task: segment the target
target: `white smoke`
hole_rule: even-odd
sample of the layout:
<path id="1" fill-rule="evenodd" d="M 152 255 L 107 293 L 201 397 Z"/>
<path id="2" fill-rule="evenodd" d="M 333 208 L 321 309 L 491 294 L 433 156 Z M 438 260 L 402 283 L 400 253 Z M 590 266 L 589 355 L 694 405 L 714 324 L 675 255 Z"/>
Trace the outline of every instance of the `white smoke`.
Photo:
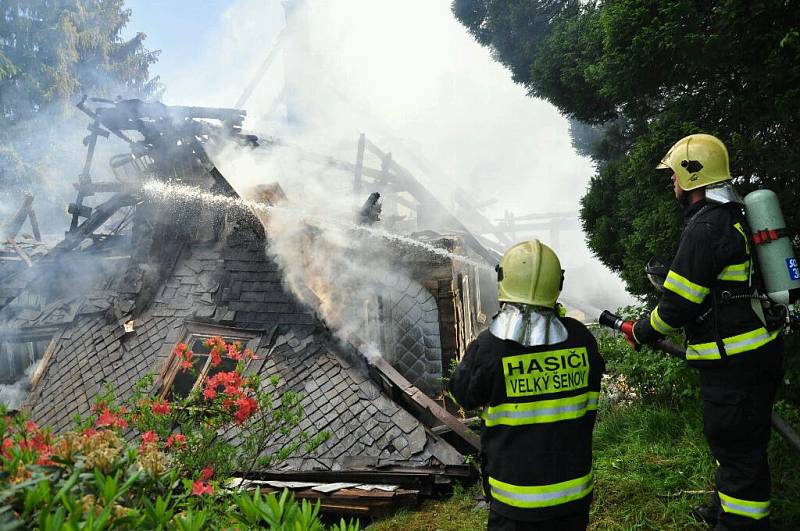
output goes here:
<path id="1" fill-rule="evenodd" d="M 350 0 L 343 2 L 304 0 L 291 23 L 284 46 L 245 106 L 248 112 L 247 127 L 303 149 L 354 162 L 358 135 L 362 132 L 418 178 L 448 208 L 455 207 L 454 196 L 459 191 L 476 203 L 496 201 L 483 210 L 485 216 L 495 221 L 510 211 L 519 214 L 578 211 L 580 199 L 594 170 L 589 160 L 576 155 L 571 147 L 567 121 L 548 103 L 528 97 L 524 88 L 513 83 L 507 70 L 492 59 L 488 50 L 478 45 L 449 12 L 450 2 L 423 0 Z M 160 60 L 174 70 L 154 69 L 166 83 L 165 103 L 222 106 L 232 106 L 250 82 L 284 26 L 282 1 L 238 0 L 228 6 L 203 46 L 192 40 L 191 50 L 164 48 Z M 343 212 L 366 198 L 347 194 L 351 175 L 278 152 L 256 163 L 223 156 L 215 159 L 240 192 L 258 183 L 279 182 L 292 200 L 312 209 Z M 590 255 L 581 230 L 562 231 L 557 249 L 566 270 L 565 297 L 596 307 L 617 307 L 631 302 L 620 280 Z M 516 240 L 535 237 L 553 245 L 548 228 L 518 233 Z M 135 23 L 137 10 L 157 8 L 133 1 Z M 367 165 L 380 168 L 380 162 L 368 156 Z M 142 27 L 157 43 L 158 37 L 149 27 Z"/>
<path id="2" fill-rule="evenodd" d="M 18 410 L 21 406 L 26 398 L 30 389 L 30 379 L 37 369 L 39 361 L 30 365 L 26 370 L 23 376 L 11 384 L 0 384 L 0 405 L 4 405 L 10 410 Z"/>
<path id="3" fill-rule="evenodd" d="M 350 185 L 351 176 L 340 171 L 321 171 L 319 164 L 302 159 L 298 151 L 279 148 L 255 152 L 248 149 L 231 148 L 214 157 L 221 171 L 244 196 L 252 200 L 258 200 L 251 187 L 253 183 L 277 182 L 286 195 L 286 202 L 273 209 L 254 208 L 266 227 L 269 238 L 268 252 L 280 266 L 288 286 L 299 299 L 314 307 L 332 330 L 345 340 L 375 340 L 366 329 L 369 321 L 376 318 L 378 301 L 389 286 L 411 281 L 411 276 L 404 267 L 403 259 L 416 254 L 431 262 L 453 259 L 474 267 L 481 265 L 467 257 L 452 254 L 442 249 L 384 230 L 379 222 L 374 227 L 358 224 L 357 213 L 369 193 L 354 194 Z M 378 345 L 371 345 L 371 350 L 378 350 Z"/>
<path id="4" fill-rule="evenodd" d="M 86 149 L 81 142 L 89 134 L 86 128 L 90 119 L 76 109 L 72 109 L 65 115 L 61 104 L 41 107 L 35 117 L 27 121 L 10 127 L 6 134 L 15 140 L 10 145 L 0 146 L 0 222 L 14 214 L 21 205 L 24 193 L 31 193 L 34 197 L 33 207 L 41 232 L 45 235 L 50 235 L 58 241 L 69 226 L 72 216 L 67 212 L 69 203 L 75 201 L 77 192 L 75 186 L 84 168 Z M 129 147 L 111 135 L 110 139 L 99 138 L 90 172 L 93 182 L 115 181 L 109 163 L 110 157 L 127 151 Z M 85 206 L 93 207 L 109 197 L 105 194 L 99 194 L 85 199 Z M 31 234 L 30 224 L 26 222 L 19 234 Z"/>

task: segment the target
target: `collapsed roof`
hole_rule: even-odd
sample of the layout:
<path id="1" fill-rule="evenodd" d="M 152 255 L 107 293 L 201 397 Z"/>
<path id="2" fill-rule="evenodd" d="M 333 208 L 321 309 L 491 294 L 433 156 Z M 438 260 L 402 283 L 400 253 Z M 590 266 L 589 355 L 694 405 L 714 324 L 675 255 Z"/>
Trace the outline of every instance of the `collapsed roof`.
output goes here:
<path id="1" fill-rule="evenodd" d="M 271 470 L 259 470 L 260 477 L 300 477 L 319 479 L 386 477 L 429 491 L 437 483 L 473 473 L 464 455 L 477 450 L 477 438 L 436 402 L 419 391 L 383 359 L 367 360 L 357 347 L 336 339 L 312 310 L 288 291 L 279 268 L 268 252 L 270 237 L 252 213 L 220 210 L 193 203 L 173 212 L 142 194 L 143 180 L 177 181 L 235 198 L 236 193 L 206 155 L 205 144 L 226 141 L 256 146 L 259 139 L 241 132 L 244 111 L 146 104 L 135 100 L 116 102 L 96 100 L 92 109 L 84 98 L 79 107 L 91 117 L 86 168 L 79 181 L 77 201 L 69 206 L 74 220 L 65 238 L 28 267 L 8 274 L 0 284 L 0 341 L 12 344 L 46 341 L 25 405 L 35 421 L 62 431 L 69 429 L 75 415 L 88 415 L 92 401 L 105 385 L 112 385 L 120 397 L 128 396 L 135 382 L 150 372 L 159 375 L 159 385 L 169 385 L 169 369 L 176 343 L 196 337 L 219 336 L 246 339 L 259 357 L 246 370 L 266 377 L 279 376 L 281 387 L 302 393 L 306 415 L 298 429 L 313 432 L 329 431 L 332 437 L 311 453 L 294 456 Z M 116 182 L 92 182 L 89 170 L 97 138 L 113 134 L 130 144 L 131 153 L 112 159 Z M 96 193 L 112 196 L 91 209 L 83 201 Z M 274 449 L 292 439 L 292 435 L 274 439 Z M 107 228 L 127 226 L 127 233 Z"/>

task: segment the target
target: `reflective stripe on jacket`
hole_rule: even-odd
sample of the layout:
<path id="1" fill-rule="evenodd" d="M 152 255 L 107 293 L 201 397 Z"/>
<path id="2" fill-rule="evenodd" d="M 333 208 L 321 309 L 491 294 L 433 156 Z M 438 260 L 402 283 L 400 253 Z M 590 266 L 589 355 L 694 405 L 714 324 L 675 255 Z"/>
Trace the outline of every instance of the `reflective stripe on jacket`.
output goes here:
<path id="1" fill-rule="evenodd" d="M 698 366 L 712 366 L 729 357 L 732 361 L 746 359 L 751 352 L 775 339 L 779 333 L 766 330 L 752 308 L 752 299 L 747 297 L 753 292 L 753 265 L 747 227 L 741 205 L 734 203 L 719 205 L 701 200 L 686 209 L 687 224 L 664 284 L 664 291 L 657 305 L 651 312 L 649 318 L 638 321 L 634 329 L 637 339 L 644 343 L 652 342 L 683 328 L 686 336 L 688 364 Z"/>
<path id="2" fill-rule="evenodd" d="M 501 425 L 514 426 L 553 422 L 578 418 L 589 412 L 597 409 L 599 393 L 589 391 L 572 397 L 547 400 L 539 400 L 526 403 L 506 403 L 487 407 L 482 417 L 487 427 Z"/>
<path id="3" fill-rule="evenodd" d="M 482 444 L 483 472 L 493 511 L 515 520 L 536 521 L 588 510 L 592 491 L 592 431 L 596 416 L 601 378 L 605 365 L 599 354 L 595 339 L 585 326 L 571 318 L 561 318 L 568 332 L 568 339 L 560 344 L 528 347 L 506 340 L 499 340 L 486 331 L 471 343 L 449 382 L 449 390 L 456 401 L 467 410 L 483 408 Z"/>

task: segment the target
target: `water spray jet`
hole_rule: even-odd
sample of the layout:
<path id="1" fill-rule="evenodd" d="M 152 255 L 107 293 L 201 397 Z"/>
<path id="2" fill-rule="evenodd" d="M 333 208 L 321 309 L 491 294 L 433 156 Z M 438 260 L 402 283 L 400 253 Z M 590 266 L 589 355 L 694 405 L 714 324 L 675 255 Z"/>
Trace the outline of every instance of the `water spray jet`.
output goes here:
<path id="1" fill-rule="evenodd" d="M 260 202 L 208 192 L 197 187 L 152 180 L 143 184 L 143 191 L 149 197 L 156 200 L 175 203 L 186 202 L 199 203 L 225 209 L 244 211 L 269 212 L 279 212 L 309 219 L 334 230 L 363 232 L 404 246 L 418 248 L 440 257 L 450 259 L 473 266 L 484 271 L 494 271 L 494 267 L 468 257 L 447 251 L 443 249 L 409 237 L 389 232 L 378 228 L 345 222 L 318 214 L 304 209 L 265 204 Z"/>

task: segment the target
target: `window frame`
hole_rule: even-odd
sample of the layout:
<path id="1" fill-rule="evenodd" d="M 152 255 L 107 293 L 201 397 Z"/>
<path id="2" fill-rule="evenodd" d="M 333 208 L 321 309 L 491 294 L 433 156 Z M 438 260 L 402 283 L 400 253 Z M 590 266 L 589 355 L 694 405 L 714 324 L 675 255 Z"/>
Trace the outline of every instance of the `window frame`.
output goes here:
<path id="1" fill-rule="evenodd" d="M 180 361 L 175 354 L 175 349 L 179 343 L 186 343 L 188 349 L 196 339 L 206 339 L 216 336 L 236 341 L 240 341 L 242 345 L 242 351 L 249 349 L 255 353 L 265 331 L 223 326 L 214 324 L 194 322 L 186 322 L 182 328 L 176 341 L 170 344 L 164 362 L 160 371 L 155 393 L 160 399 L 166 399 L 173 386 L 181 365 Z M 210 370 L 210 356 L 197 375 L 189 393 L 201 387 Z M 244 371 L 248 369 L 252 360 L 244 359 L 245 366 Z"/>
<path id="2" fill-rule="evenodd" d="M 30 391 L 33 391 L 34 387 L 39 381 L 44 374 L 63 331 L 62 327 L 47 326 L 41 327 L 15 330 L 10 332 L 3 333 L 3 342 L 15 344 L 42 342 L 47 341 L 48 343 L 39 359 L 33 362 L 38 365 L 36 369 L 30 377 Z"/>

